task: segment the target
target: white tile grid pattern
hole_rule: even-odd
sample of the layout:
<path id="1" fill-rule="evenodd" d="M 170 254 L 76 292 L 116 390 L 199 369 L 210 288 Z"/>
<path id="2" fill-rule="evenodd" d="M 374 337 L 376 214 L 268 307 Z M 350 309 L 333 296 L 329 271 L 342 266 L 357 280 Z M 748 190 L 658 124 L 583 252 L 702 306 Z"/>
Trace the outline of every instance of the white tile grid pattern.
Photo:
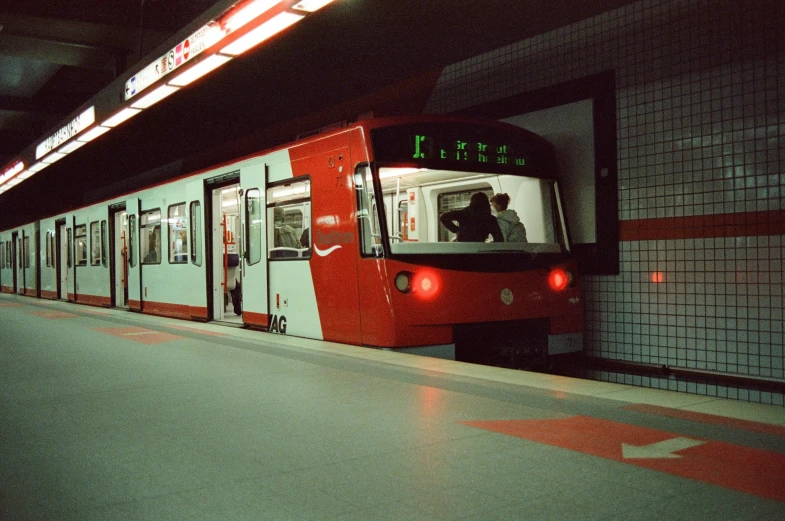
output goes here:
<path id="1" fill-rule="evenodd" d="M 617 83 L 617 138 L 620 221 L 783 210 L 785 191 L 785 51 L 782 14 L 775 2 L 747 3 L 730 0 L 644 0 L 450 66 L 443 73 L 425 110 L 432 113 L 449 112 L 614 69 Z M 780 235 L 621 242 L 621 275 L 584 277 L 587 307 L 586 350 L 592 356 L 764 378 L 785 379 L 785 357 L 783 353 L 783 240 Z M 597 372 L 595 376 L 608 380 L 783 405 L 783 394 L 627 375 Z M 662 283 L 652 283 L 654 272 L 664 273 Z"/>

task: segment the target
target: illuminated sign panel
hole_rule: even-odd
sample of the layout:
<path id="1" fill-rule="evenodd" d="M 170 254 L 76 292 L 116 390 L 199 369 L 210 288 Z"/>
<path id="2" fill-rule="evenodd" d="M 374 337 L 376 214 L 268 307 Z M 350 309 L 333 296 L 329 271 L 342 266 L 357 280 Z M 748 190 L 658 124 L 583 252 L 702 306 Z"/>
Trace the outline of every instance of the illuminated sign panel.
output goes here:
<path id="1" fill-rule="evenodd" d="M 39 144 L 36 148 L 36 159 L 39 159 L 47 154 L 68 140 L 85 130 L 95 122 L 95 110 L 92 106 L 79 115 L 62 128 Z"/>
<path id="2" fill-rule="evenodd" d="M 215 43 L 224 35 L 218 25 L 213 22 L 204 26 L 132 77 L 125 84 L 125 101 L 130 99 L 173 71 L 198 55 Z"/>
<path id="3" fill-rule="evenodd" d="M 530 174 L 532 169 L 552 170 L 555 166 L 552 148 L 548 143 L 535 136 L 517 132 L 508 132 L 501 128 L 465 125 L 414 124 L 372 129 L 371 137 L 376 161 L 421 164 L 434 168 L 465 170 L 469 168 L 484 171 L 503 170 Z"/>

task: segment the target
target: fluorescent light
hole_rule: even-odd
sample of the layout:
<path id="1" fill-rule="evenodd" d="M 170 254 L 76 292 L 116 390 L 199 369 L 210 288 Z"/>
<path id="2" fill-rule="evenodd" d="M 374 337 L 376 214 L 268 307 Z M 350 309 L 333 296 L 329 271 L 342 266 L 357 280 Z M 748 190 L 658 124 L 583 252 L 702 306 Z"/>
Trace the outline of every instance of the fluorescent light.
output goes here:
<path id="1" fill-rule="evenodd" d="M 20 180 L 25 180 L 34 175 L 34 172 L 29 172 L 31 171 L 27 170 L 22 172 L 17 176 Z"/>
<path id="2" fill-rule="evenodd" d="M 231 59 L 229 56 L 221 56 L 216 54 L 208 57 L 170 81 L 169 85 L 179 86 L 181 87 L 187 85 L 217 68 Z"/>
<path id="3" fill-rule="evenodd" d="M 238 29 L 267 11 L 280 2 L 280 0 L 257 0 L 251 2 L 231 16 L 223 25 L 231 31 L 235 31 Z"/>
<path id="4" fill-rule="evenodd" d="M 131 107 L 137 109 L 145 109 L 160 101 L 170 95 L 179 90 L 179 87 L 169 86 L 171 85 L 161 85 L 143 97 L 132 104 Z"/>
<path id="5" fill-rule="evenodd" d="M 104 121 L 101 125 L 107 127 L 115 127 L 139 113 L 142 110 L 128 107 L 122 110 L 110 118 Z"/>
<path id="6" fill-rule="evenodd" d="M 231 55 L 238 55 L 257 45 L 267 39 L 287 28 L 303 18 L 303 15 L 286 12 L 282 12 L 225 47 L 219 52 Z"/>
<path id="7" fill-rule="evenodd" d="M 56 152 L 51 152 L 51 153 L 44 157 L 41 161 L 41 162 L 49 164 L 51 164 L 61 159 L 67 155 L 66 153 Z"/>
<path id="8" fill-rule="evenodd" d="M 86 142 L 82 141 L 75 140 L 61 148 L 60 151 L 66 153 L 70 153 L 74 151 L 82 146 L 86 144 Z"/>
<path id="9" fill-rule="evenodd" d="M 291 7 L 294 9 L 310 12 L 313 12 L 333 2 L 335 0 L 303 0 Z"/>
<path id="10" fill-rule="evenodd" d="M 97 126 L 81 136 L 76 139 L 84 142 L 88 142 L 98 137 L 111 129 L 107 127 Z"/>
<path id="11" fill-rule="evenodd" d="M 424 171 L 426 169 L 420 168 L 380 168 L 379 179 L 392 178 L 400 177 Z"/>
<path id="12" fill-rule="evenodd" d="M 35 173 L 47 167 L 49 165 L 48 164 L 41 162 L 37 162 L 39 163 L 36 163 L 30 167 L 28 169 L 29 172 Z"/>

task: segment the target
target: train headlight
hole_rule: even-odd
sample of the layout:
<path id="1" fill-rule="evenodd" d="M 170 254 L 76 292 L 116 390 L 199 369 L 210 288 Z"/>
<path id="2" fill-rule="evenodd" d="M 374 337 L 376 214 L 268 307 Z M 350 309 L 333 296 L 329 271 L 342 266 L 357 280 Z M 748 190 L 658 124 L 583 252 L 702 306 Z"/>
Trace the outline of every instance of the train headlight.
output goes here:
<path id="1" fill-rule="evenodd" d="M 560 268 L 555 268 L 548 274 L 548 283 L 551 289 L 555 291 L 562 291 L 569 285 L 574 285 L 575 279 L 573 274 Z"/>
<path id="2" fill-rule="evenodd" d="M 395 285 L 397 289 L 403 293 L 407 293 L 411 291 L 411 274 L 407 272 L 401 272 L 396 275 L 395 280 Z"/>

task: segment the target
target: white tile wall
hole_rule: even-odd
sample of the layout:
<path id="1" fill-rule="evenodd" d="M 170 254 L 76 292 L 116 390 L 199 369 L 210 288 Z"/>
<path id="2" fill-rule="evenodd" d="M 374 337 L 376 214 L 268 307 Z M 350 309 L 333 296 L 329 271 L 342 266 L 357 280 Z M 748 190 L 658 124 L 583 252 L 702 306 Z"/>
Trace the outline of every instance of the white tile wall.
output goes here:
<path id="1" fill-rule="evenodd" d="M 450 112 L 609 70 L 616 70 L 619 215 L 621 221 L 785 210 L 785 21 L 781 1 L 740 2 L 733 0 L 644 0 L 453 65 L 444 70 L 425 112 Z M 686 239 L 621 242 L 621 275 L 584 277 L 587 305 L 586 348 L 594 356 L 785 381 L 785 357 L 783 353 L 783 256 L 785 241 L 782 236 L 705 237 L 718 234 L 688 230 Z M 597 372 L 596 378 L 783 405 L 781 394 L 662 379 Z M 655 273 L 662 273 L 663 282 L 652 282 Z"/>

